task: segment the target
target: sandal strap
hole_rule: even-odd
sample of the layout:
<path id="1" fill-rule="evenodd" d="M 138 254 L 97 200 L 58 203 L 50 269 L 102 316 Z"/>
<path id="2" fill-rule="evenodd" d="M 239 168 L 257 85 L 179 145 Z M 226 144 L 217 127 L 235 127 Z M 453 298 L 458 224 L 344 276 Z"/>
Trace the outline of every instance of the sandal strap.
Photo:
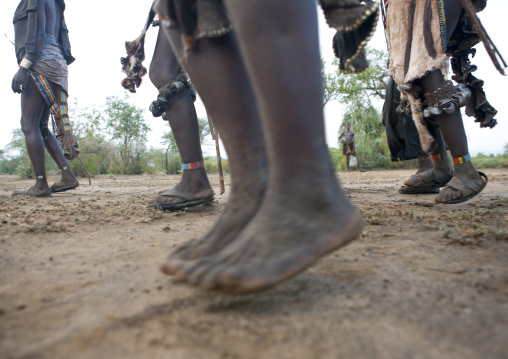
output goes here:
<path id="1" fill-rule="evenodd" d="M 426 183 L 434 183 L 444 185 L 448 183 L 453 177 L 452 175 L 449 175 L 445 173 L 438 170 L 432 169 L 414 175 L 410 177 L 413 178 L 417 178 L 417 177 L 421 178 L 424 182 L 424 183 L 418 185 L 422 185 Z"/>
<path id="2" fill-rule="evenodd" d="M 208 198 L 214 195 L 213 189 L 208 195 L 207 195 L 203 197 L 199 198 L 192 194 L 183 192 L 175 189 L 174 187 L 163 192 L 158 194 L 157 197 L 168 197 L 177 198 L 183 201 L 189 201 L 200 200 Z"/>
<path id="3" fill-rule="evenodd" d="M 470 187 L 466 182 L 461 179 L 457 177 L 453 177 L 451 181 L 447 184 L 447 187 L 451 188 L 459 192 L 464 196 L 468 194 L 471 191 L 475 193 L 477 192 L 477 191 Z"/>
<path id="4" fill-rule="evenodd" d="M 449 187 L 455 190 L 460 192 L 463 196 L 467 196 L 470 192 L 477 193 L 481 192 L 486 185 L 488 181 L 488 177 L 482 172 L 477 172 L 480 174 L 480 178 L 483 179 L 484 183 L 477 189 L 472 188 L 472 187 L 465 182 L 465 181 L 458 177 L 453 177 L 451 181 L 447 184 L 447 187 Z"/>

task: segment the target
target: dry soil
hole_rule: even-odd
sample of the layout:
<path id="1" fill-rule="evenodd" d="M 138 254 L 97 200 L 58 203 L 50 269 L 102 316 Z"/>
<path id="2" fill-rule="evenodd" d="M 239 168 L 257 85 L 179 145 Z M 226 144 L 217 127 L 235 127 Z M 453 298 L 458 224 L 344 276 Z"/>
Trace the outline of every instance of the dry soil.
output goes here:
<path id="1" fill-rule="evenodd" d="M 411 171 L 386 171 L 339 173 L 338 177 L 352 200 L 361 210 L 366 223 L 362 235 L 348 246 L 324 258 L 308 270 L 291 280 L 263 293 L 234 297 L 204 292 L 174 281 L 160 272 L 158 266 L 180 244 L 204 234 L 225 207 L 230 179 L 226 178 L 226 192 L 211 205 L 170 213 L 147 209 L 145 203 L 155 192 L 179 182 L 179 176 L 99 177 L 89 187 L 85 179 L 79 189 L 38 200 L 10 197 L 12 190 L 27 187 L 33 182 L 6 175 L 0 178 L 0 358 L 94 358 L 254 358 L 385 358 L 389 359 L 408 358 L 506 358 L 508 350 L 508 170 L 487 170 L 491 182 L 483 192 L 471 201 L 456 205 L 434 205 L 433 195 L 399 195 L 397 189 Z M 211 182 L 218 193 L 218 176 L 211 174 Z"/>

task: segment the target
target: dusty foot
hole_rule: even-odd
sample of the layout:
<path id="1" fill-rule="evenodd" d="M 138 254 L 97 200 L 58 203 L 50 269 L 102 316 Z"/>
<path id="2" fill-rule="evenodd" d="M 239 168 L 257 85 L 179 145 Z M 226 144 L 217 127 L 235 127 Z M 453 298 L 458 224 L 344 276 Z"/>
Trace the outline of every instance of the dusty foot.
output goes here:
<path id="1" fill-rule="evenodd" d="M 61 172 L 61 179 L 57 182 L 55 182 L 50 188 L 52 193 L 53 192 L 63 192 L 68 190 L 77 188 L 79 186 L 79 182 L 70 169 L 67 169 Z"/>
<path id="2" fill-rule="evenodd" d="M 453 177 L 453 169 L 447 156 L 445 158 L 433 161 L 431 159 L 422 161 L 419 162 L 419 168 L 417 172 L 407 180 L 403 184 L 410 187 L 427 187 L 436 188 L 443 187 Z M 426 168 L 431 165 L 433 167 Z"/>
<path id="3" fill-rule="evenodd" d="M 486 186 L 486 182 L 470 162 L 455 165 L 455 171 L 453 179 L 449 182 L 447 187 L 442 190 L 439 195 L 435 198 L 435 202 L 440 203 L 459 203 L 471 199 L 482 190 Z"/>
<path id="4" fill-rule="evenodd" d="M 433 168 L 434 168 L 434 163 L 432 159 L 430 158 L 426 159 L 420 160 L 418 162 L 418 169 L 416 173 L 417 174 L 424 172 Z"/>
<path id="5" fill-rule="evenodd" d="M 404 185 L 411 187 L 421 187 L 436 188 L 443 187 L 452 179 L 452 174 L 444 173 L 437 169 L 432 169 L 412 176 L 404 182 Z"/>
<path id="6" fill-rule="evenodd" d="M 21 190 L 17 190 L 12 193 L 12 196 L 22 195 L 26 196 L 35 197 L 46 197 L 51 196 L 51 191 L 46 181 L 47 180 L 41 181 L 38 180 L 35 185 L 29 188 L 30 189 Z"/>
<path id="7" fill-rule="evenodd" d="M 228 294 L 244 294 L 266 289 L 297 274 L 331 251 L 345 245 L 357 237 L 362 227 L 362 220 L 360 215 L 346 199 L 340 201 L 336 198 L 323 201 L 302 201 L 298 198 L 285 198 L 267 195 L 263 204 L 254 218 L 239 236 L 222 250 L 214 255 L 191 261 L 173 257 L 160 269 L 167 274 L 176 274 L 177 278 L 206 290 L 216 290 Z"/>
<path id="8" fill-rule="evenodd" d="M 234 188 L 228 200 L 226 208 L 221 216 L 210 230 L 201 238 L 187 242 L 179 247 L 170 257 L 183 260 L 189 260 L 211 255 L 221 250 L 236 238 L 243 230 L 252 219 L 257 212 L 261 204 L 265 189 L 263 183 L 257 183 L 255 188 L 240 190 Z"/>

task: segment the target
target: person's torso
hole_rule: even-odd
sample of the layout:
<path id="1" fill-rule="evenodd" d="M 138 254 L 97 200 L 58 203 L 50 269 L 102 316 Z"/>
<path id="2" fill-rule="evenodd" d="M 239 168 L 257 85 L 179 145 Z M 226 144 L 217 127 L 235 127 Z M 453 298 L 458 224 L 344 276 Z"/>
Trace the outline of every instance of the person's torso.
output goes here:
<path id="1" fill-rule="evenodd" d="M 351 131 L 347 131 L 347 130 L 343 132 L 344 136 L 344 140 L 349 143 L 353 142 L 354 136 L 354 132 L 350 130 Z"/>

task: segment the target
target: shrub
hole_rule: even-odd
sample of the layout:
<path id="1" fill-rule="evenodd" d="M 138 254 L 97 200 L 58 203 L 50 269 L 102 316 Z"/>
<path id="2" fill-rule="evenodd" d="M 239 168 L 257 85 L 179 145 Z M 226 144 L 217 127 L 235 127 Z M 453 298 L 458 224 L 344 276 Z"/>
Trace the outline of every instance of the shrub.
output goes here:
<path id="1" fill-rule="evenodd" d="M 218 171 L 217 157 L 208 157 L 204 159 L 205 168 L 207 173 L 217 173 Z M 221 158 L 221 162 L 223 171 L 223 173 L 229 173 L 229 163 L 227 159 L 225 159 Z"/>

